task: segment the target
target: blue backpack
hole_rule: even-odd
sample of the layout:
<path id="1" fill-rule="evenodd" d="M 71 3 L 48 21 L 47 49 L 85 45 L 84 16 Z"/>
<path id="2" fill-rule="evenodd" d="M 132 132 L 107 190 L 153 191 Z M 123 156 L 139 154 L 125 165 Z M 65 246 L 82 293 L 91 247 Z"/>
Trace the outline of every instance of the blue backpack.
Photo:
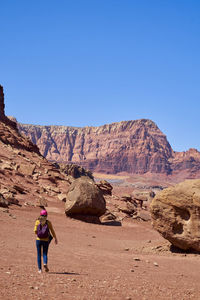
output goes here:
<path id="1" fill-rule="evenodd" d="M 40 238 L 48 238 L 49 236 L 49 228 L 47 222 L 46 220 L 46 222 L 43 226 L 41 223 L 37 226 L 37 236 Z"/>

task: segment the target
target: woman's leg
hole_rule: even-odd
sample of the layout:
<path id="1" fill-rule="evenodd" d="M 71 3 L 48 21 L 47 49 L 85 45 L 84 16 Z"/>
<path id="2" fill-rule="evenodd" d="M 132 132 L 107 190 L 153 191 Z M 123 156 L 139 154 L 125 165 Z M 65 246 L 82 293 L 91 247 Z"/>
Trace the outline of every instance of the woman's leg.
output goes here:
<path id="1" fill-rule="evenodd" d="M 37 255 L 37 261 L 39 272 L 41 269 L 41 241 L 40 240 L 36 240 Z"/>
<path id="2" fill-rule="evenodd" d="M 43 241 L 43 264 L 46 265 L 47 265 L 48 259 L 48 249 L 49 243 L 44 241 Z"/>

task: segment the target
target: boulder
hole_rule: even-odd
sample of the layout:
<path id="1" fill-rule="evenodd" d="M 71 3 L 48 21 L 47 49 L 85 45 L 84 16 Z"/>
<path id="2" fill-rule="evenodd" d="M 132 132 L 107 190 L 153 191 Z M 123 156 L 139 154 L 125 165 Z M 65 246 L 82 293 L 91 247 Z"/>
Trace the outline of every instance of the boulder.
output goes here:
<path id="1" fill-rule="evenodd" d="M 23 174 L 32 176 L 36 167 L 35 164 L 30 164 L 30 163 L 28 164 L 20 164 L 18 168 L 18 171 Z"/>
<path id="2" fill-rule="evenodd" d="M 132 200 L 132 196 L 129 194 L 125 194 L 121 196 L 121 199 L 124 201 L 131 201 Z"/>
<path id="3" fill-rule="evenodd" d="M 65 205 L 65 211 L 66 215 L 70 216 L 77 215 L 90 215 L 99 217 L 105 213 L 106 209 L 106 203 L 102 193 L 99 189 L 95 184 L 93 180 L 88 178 L 84 176 L 82 177 L 74 180 L 74 181 L 70 186 L 69 190 L 67 194 L 67 197 Z"/>
<path id="4" fill-rule="evenodd" d="M 2 207 L 7 208 L 9 204 L 7 200 L 4 198 L 2 194 L 0 194 L 0 207 Z"/>
<path id="5" fill-rule="evenodd" d="M 195 180 L 187 180 L 172 187 L 167 188 L 162 191 L 156 195 L 151 204 L 150 207 L 153 227 L 165 238 L 170 241 L 173 245 L 184 250 L 192 249 L 200 252 L 200 179 Z"/>
<path id="6" fill-rule="evenodd" d="M 74 164 L 60 164 L 59 166 L 61 170 L 62 171 L 69 176 L 72 176 L 74 178 L 78 178 L 82 176 L 86 176 L 92 179 L 94 179 L 92 172 L 83 168 L 84 167 Z"/>
<path id="7" fill-rule="evenodd" d="M 26 191 L 24 187 L 18 184 L 14 185 L 13 184 L 13 189 L 20 193 L 21 194 L 26 194 Z"/>
<path id="8" fill-rule="evenodd" d="M 108 181 L 104 180 L 100 181 L 100 182 L 96 184 L 101 191 L 102 191 L 104 195 L 112 195 L 112 191 L 113 187 L 112 186 Z"/>
<path id="9" fill-rule="evenodd" d="M 128 215 L 132 216 L 137 210 L 137 207 L 132 203 L 128 201 L 126 202 L 120 202 L 122 203 L 118 206 L 118 210 L 123 212 L 127 214 Z"/>
<path id="10" fill-rule="evenodd" d="M 14 166 L 11 165 L 13 164 L 9 162 L 5 162 L 1 164 L 0 167 L 1 170 L 10 170 L 10 171 L 14 170 Z"/>
<path id="11" fill-rule="evenodd" d="M 144 192 L 136 192 L 138 193 L 133 193 L 133 200 L 137 202 L 135 203 L 139 203 L 139 205 L 142 209 L 143 205 L 144 200 L 145 202 L 148 201 L 149 197 L 149 192 L 148 194 Z"/>
<path id="12" fill-rule="evenodd" d="M 143 221 L 150 221 L 151 219 L 151 217 L 149 211 L 139 210 L 141 211 L 138 211 L 135 217 L 135 218 L 140 219 Z"/>
<path id="13" fill-rule="evenodd" d="M 111 212 L 110 212 L 107 208 L 105 214 L 101 216 L 101 222 L 106 222 L 115 221 L 116 220 L 116 216 Z"/>

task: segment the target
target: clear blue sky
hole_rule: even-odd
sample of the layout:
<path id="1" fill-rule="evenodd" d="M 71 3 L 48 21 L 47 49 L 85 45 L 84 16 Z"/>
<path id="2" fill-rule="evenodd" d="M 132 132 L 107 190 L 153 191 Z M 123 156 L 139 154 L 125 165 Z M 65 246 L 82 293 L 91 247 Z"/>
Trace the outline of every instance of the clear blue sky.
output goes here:
<path id="1" fill-rule="evenodd" d="M 71 0 L 36 0 L 32 1 L 22 0 L 0 0 L 0 82 L 4 87 L 6 106 L 6 114 L 14 116 L 22 123 L 46 125 L 91 126 L 96 126 L 124 120 L 134 120 L 143 118 L 152 119 L 166 136 L 175 151 L 184 151 L 190 148 L 197 148 L 200 152 L 200 0 Z"/>

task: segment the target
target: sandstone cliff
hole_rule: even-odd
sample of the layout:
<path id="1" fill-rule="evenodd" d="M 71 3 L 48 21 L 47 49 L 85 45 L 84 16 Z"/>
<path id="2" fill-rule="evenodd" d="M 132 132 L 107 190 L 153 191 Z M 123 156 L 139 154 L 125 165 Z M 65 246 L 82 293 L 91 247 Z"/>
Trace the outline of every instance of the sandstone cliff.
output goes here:
<path id="1" fill-rule="evenodd" d="M 41 154 L 49 160 L 58 162 L 75 163 L 80 164 L 93 171 L 115 173 L 124 171 L 132 173 L 144 173 L 148 172 L 157 173 L 164 173 L 169 174 L 171 170 L 168 159 L 172 157 L 173 151 L 167 140 L 165 135 L 161 132 L 154 122 L 144 119 L 133 121 L 124 121 L 117 123 L 110 124 L 98 127 L 89 127 L 79 128 L 63 126 L 41 126 L 18 124 L 20 132 L 29 137 L 33 143 L 37 144 L 40 150 Z"/>
<path id="2" fill-rule="evenodd" d="M 97 127 L 86 127 L 80 128 L 64 126 L 42 126 L 18 124 L 20 132 L 29 137 L 39 148 L 42 155 L 51 161 L 70 163 L 77 163 L 92 171 L 110 173 L 126 172 L 138 174 L 143 174 L 148 172 L 152 173 L 173 174 L 181 172 L 185 174 L 182 178 L 200 176 L 200 153 L 195 149 L 184 152 L 174 152 L 169 143 L 166 137 L 159 129 L 153 121 L 144 119 L 133 121 L 124 121 Z"/>

